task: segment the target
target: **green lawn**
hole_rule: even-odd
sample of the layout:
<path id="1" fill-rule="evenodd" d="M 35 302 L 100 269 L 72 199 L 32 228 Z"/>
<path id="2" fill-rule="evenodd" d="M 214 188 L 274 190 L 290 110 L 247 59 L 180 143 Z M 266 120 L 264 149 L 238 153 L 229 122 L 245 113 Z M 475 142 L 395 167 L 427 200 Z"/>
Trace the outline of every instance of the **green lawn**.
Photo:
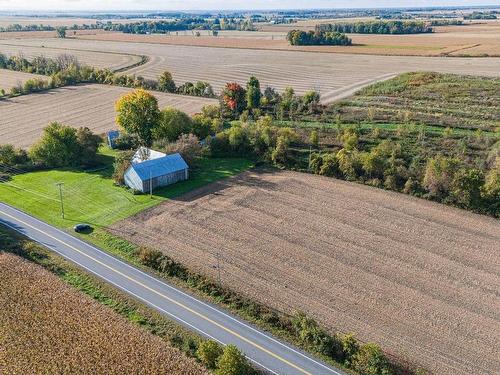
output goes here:
<path id="1" fill-rule="evenodd" d="M 166 200 L 225 177 L 237 174 L 253 166 L 252 161 L 242 158 L 207 158 L 200 161 L 197 167 L 192 169 L 190 179 L 155 191 L 152 197 L 148 195 L 135 195 L 124 188 L 115 186 L 111 177 L 112 172 L 113 152 L 107 149 L 103 149 L 100 154 L 105 164 L 104 168 L 90 171 L 63 169 L 31 172 L 14 176 L 8 183 L 0 183 L 0 200 L 59 227 L 68 228 L 79 222 L 85 222 L 97 227 L 106 226 Z M 65 219 L 61 217 L 58 182 L 64 183 L 62 188 L 65 214 Z"/>

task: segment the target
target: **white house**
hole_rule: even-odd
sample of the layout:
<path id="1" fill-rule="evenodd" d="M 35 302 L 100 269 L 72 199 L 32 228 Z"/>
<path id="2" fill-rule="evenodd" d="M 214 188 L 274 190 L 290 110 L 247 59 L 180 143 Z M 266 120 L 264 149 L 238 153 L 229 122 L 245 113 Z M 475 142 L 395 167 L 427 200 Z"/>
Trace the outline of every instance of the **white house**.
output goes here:
<path id="1" fill-rule="evenodd" d="M 143 192 L 148 192 L 156 188 L 172 184 L 179 181 L 186 180 L 189 178 L 189 168 L 187 164 L 179 153 L 167 155 L 157 151 L 141 147 L 132 158 L 131 165 L 127 170 L 124 175 L 125 184 L 131 188 Z"/>

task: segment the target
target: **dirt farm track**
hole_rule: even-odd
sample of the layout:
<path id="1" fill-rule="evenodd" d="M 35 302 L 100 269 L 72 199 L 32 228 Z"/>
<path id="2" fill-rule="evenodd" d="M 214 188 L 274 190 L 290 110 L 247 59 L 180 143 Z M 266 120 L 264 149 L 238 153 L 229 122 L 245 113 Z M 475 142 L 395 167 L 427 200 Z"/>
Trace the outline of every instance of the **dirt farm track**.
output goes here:
<path id="1" fill-rule="evenodd" d="M 493 374 L 500 368 L 499 340 L 500 336 L 500 301 L 497 294 L 500 287 L 500 265 L 497 260 L 500 247 L 500 224 L 497 220 L 396 193 L 328 178 L 301 173 L 254 170 L 169 201 L 115 225 L 111 231 L 141 245 L 155 247 L 192 268 L 215 277 L 216 252 L 222 253 L 223 283 L 263 303 L 288 312 L 304 310 L 326 326 L 344 332 L 353 330 L 361 340 L 378 342 L 389 351 L 406 357 L 438 374 Z"/>

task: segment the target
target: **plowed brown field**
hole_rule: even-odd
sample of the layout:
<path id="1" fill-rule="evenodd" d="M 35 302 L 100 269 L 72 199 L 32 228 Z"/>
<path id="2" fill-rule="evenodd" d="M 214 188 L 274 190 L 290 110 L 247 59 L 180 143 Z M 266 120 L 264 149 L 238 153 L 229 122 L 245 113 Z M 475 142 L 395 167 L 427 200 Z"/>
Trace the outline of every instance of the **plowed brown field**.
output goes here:
<path id="1" fill-rule="evenodd" d="M 13 71 L 5 69 L 0 69 L 0 89 L 5 89 L 5 91 L 9 91 L 13 86 L 22 85 L 25 81 L 29 79 L 36 78 L 42 79 L 48 81 L 49 77 L 33 74 Z"/>
<path id="2" fill-rule="evenodd" d="M 101 133 L 116 128 L 114 104 L 120 96 L 132 90 L 128 88 L 95 84 L 95 85 L 70 86 L 41 93 L 26 95 L 6 100 L 0 101 L 0 144 L 10 143 L 20 147 L 28 147 L 40 137 L 43 128 L 53 121 L 57 121 L 70 126 L 78 127 L 85 126 L 97 133 Z M 215 99 L 200 98 L 155 92 L 160 108 L 171 106 L 191 114 L 199 112 L 204 105 L 217 103 Z"/>
<path id="3" fill-rule="evenodd" d="M 141 56 L 130 54 L 125 54 L 118 52 L 110 53 L 105 50 L 101 51 L 85 51 L 69 48 L 49 47 L 44 45 L 43 38 L 42 43 L 37 46 L 23 46 L 21 47 L 16 44 L 21 42 L 21 40 L 13 40 L 6 41 L 0 40 L 0 52 L 8 56 L 17 55 L 21 55 L 30 60 L 38 56 L 44 56 L 50 58 L 56 58 L 62 54 L 67 54 L 74 55 L 80 63 L 99 68 L 107 68 L 113 70 L 123 69 L 140 62 Z"/>
<path id="4" fill-rule="evenodd" d="M 500 58 L 460 58 L 438 57 L 382 56 L 291 51 L 204 47 L 147 43 L 134 43 L 122 41 L 107 41 L 76 39 L 52 39 L 16 40 L 17 47 L 8 46 L 19 51 L 32 48 L 39 50 L 55 48 L 70 53 L 76 50 L 85 55 L 85 50 L 117 53 L 149 56 L 149 61 L 142 65 L 129 69 L 125 73 L 140 75 L 146 78 L 155 79 L 165 70 L 170 71 L 178 85 L 188 81 L 209 81 L 217 92 L 228 82 L 237 82 L 245 84 L 250 76 L 254 75 L 261 80 L 261 87 L 271 86 L 279 90 L 292 86 L 298 94 L 313 89 L 320 91 L 323 97 L 332 97 L 341 91 L 356 88 L 397 73 L 412 71 L 431 71 L 488 76 L 500 76 Z M 247 40 L 240 38 L 237 43 L 246 44 Z M 6 47 L 0 41 L 0 52 Z M 273 42 L 262 40 L 257 42 Z M 95 56 L 93 51 L 89 56 Z M 145 35 L 152 38 L 157 36 Z"/>
<path id="5" fill-rule="evenodd" d="M 498 292 L 500 288 L 500 224 L 497 220 L 427 201 L 362 185 L 302 173 L 255 170 L 215 184 L 175 200 L 171 200 L 115 225 L 111 231 L 138 244 L 159 248 L 170 256 L 203 273 L 215 277 L 216 252 L 222 253 L 223 283 L 260 302 L 288 312 L 302 310 L 318 319 L 323 325 L 342 332 L 353 331 L 364 341 L 376 341 L 391 353 L 409 357 L 414 362 L 441 374 L 493 374 L 500 368 L 500 325 Z"/>
<path id="6" fill-rule="evenodd" d="M 208 374 L 201 366 L 158 338 L 133 325 L 111 310 L 68 286 L 44 269 L 17 256 L 0 252 L 0 356 L 0 373 L 5 374 L 72 374 Z"/>
<path id="7" fill-rule="evenodd" d="M 372 34 L 347 34 L 353 41 L 353 46 L 291 46 L 286 40 L 286 33 L 287 28 L 276 26 L 275 31 L 260 32 L 228 31 L 221 32 L 218 37 L 209 36 L 207 31 L 200 31 L 201 37 L 196 37 L 191 31 L 174 33 L 170 35 L 143 35 L 105 32 L 94 35 L 89 34 L 77 36 L 83 39 L 130 42 L 156 43 L 165 44 L 233 48 L 243 48 L 273 50 L 282 50 L 333 53 L 347 53 L 377 55 L 419 56 L 440 56 L 444 55 L 455 56 L 500 56 L 500 22 L 492 22 L 488 23 L 479 23 L 463 26 L 436 27 L 436 33 L 423 34 L 386 35 Z"/>

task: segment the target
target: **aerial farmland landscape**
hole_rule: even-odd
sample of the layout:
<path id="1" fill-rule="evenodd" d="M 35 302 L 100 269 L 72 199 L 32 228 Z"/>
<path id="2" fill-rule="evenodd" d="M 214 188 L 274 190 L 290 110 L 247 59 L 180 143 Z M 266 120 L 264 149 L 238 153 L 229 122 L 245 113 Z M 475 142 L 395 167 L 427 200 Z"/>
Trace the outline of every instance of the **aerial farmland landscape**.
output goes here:
<path id="1" fill-rule="evenodd" d="M 0 326 L 0 374 L 205 374 L 226 375 L 289 374 L 428 375 L 497 374 L 500 366 L 500 3 L 424 1 L 416 8 L 412 2 L 324 1 L 228 2 L 224 0 L 166 2 L 71 0 L 38 1 L 0 2 Z"/>

